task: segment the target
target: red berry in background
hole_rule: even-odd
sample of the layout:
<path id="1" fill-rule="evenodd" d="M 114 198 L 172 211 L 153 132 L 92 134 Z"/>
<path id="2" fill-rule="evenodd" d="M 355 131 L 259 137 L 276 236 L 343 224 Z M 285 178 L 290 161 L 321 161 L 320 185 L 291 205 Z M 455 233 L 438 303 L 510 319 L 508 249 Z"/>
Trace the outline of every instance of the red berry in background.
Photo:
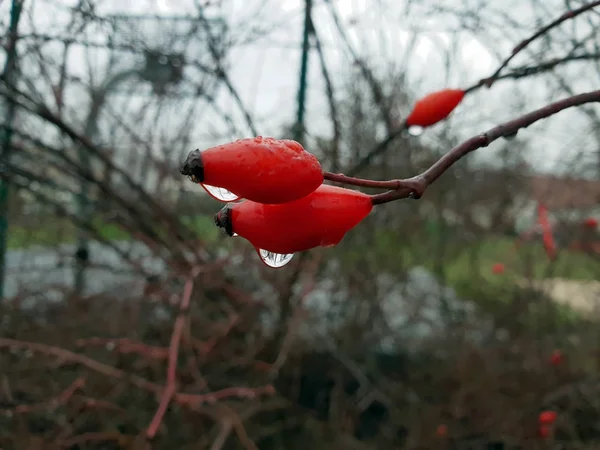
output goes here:
<path id="1" fill-rule="evenodd" d="M 425 127 L 430 126 L 444 119 L 458 106 L 465 96 L 465 91 L 457 89 L 445 89 L 429 94 L 417 101 L 412 111 L 406 120 L 406 126 L 416 126 Z"/>
<path id="2" fill-rule="evenodd" d="M 543 439 L 547 439 L 550 435 L 551 431 L 550 426 L 546 425 L 540 425 L 538 428 L 538 436 Z"/>
<path id="3" fill-rule="evenodd" d="M 557 413 L 554 411 L 544 411 L 539 414 L 539 418 L 538 420 L 541 425 L 551 425 L 555 422 L 557 417 Z"/>
<path id="4" fill-rule="evenodd" d="M 583 224 L 585 227 L 594 229 L 598 227 L 598 221 L 596 218 L 592 217 L 589 217 L 584 220 Z"/>
<path id="5" fill-rule="evenodd" d="M 439 437 L 446 437 L 448 432 L 448 429 L 446 425 L 445 424 L 441 424 L 437 427 L 436 431 L 436 435 Z"/>
<path id="6" fill-rule="evenodd" d="M 310 194 L 323 183 L 323 170 L 317 158 L 302 147 L 298 142 L 291 140 L 279 140 L 272 138 L 259 137 L 242 139 L 207 149 L 203 151 L 197 150 L 190 152 L 180 171 L 184 175 L 189 177 L 193 182 L 201 184 L 209 194 L 218 200 L 228 202 L 243 198 L 264 204 L 280 204 L 296 200 Z"/>
<path id="7" fill-rule="evenodd" d="M 563 353 L 559 350 L 554 350 L 550 358 L 550 363 L 555 366 L 559 366 L 563 362 L 564 358 Z"/>
<path id="8" fill-rule="evenodd" d="M 502 274 L 505 272 L 505 268 L 504 264 L 501 263 L 497 263 L 493 265 L 492 269 L 492 273 L 495 274 Z"/>
<path id="9" fill-rule="evenodd" d="M 363 220 L 371 211 L 373 207 L 371 197 L 361 192 L 328 185 L 323 185 L 307 196 L 295 201 L 282 204 L 263 204 L 247 200 L 237 203 L 229 203 L 215 215 L 215 222 L 218 227 L 223 228 L 228 235 L 233 236 L 238 235 L 248 240 L 256 249 L 264 263 L 271 267 L 282 267 L 290 261 L 294 253 L 321 246 L 325 247 L 337 245 L 347 232 Z"/>
<path id="10" fill-rule="evenodd" d="M 545 250 L 550 260 L 556 259 L 556 245 L 553 237 L 552 230 L 548 215 L 548 209 L 544 205 L 540 204 L 538 207 L 538 222 L 542 229 L 543 235 L 543 242 Z"/>

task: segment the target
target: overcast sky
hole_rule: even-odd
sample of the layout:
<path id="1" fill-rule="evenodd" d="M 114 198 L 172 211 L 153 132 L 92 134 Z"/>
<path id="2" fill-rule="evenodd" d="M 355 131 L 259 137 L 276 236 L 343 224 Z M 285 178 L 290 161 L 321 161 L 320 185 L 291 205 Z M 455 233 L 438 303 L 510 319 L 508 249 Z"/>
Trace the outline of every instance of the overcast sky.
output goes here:
<path id="1" fill-rule="evenodd" d="M 420 36 L 416 52 L 411 57 L 407 80 L 417 96 L 446 87 L 465 87 L 492 73 L 498 61 L 495 51 L 505 56 L 523 36 L 501 36 L 492 32 L 485 43 L 466 32 L 459 35 L 458 61 L 448 79 L 444 69 L 444 54 L 439 48 L 454 42 L 445 31 L 455 25 L 448 19 L 432 18 L 415 23 L 404 20 L 405 2 L 388 0 L 334 0 L 343 22 L 349 31 L 353 45 L 375 68 L 381 68 L 402 54 L 414 28 L 427 29 Z M 243 28 L 245 21 L 253 22 L 258 17 L 266 24 L 276 23 L 280 25 L 267 39 L 233 50 L 230 76 L 246 105 L 256 119 L 262 135 L 279 134 L 283 124 L 291 122 L 295 116 L 303 9 L 303 0 L 271 0 L 266 2 L 257 0 L 235 0 L 227 2 L 228 8 L 220 10 L 229 21 Z M 481 90 L 466 100 L 453 115 L 449 124 L 465 138 L 513 117 L 515 108 L 522 102 L 528 110 L 540 107 L 552 98 L 546 86 L 537 80 L 499 82 L 492 90 Z M 580 112 L 571 111 L 549 120 L 546 125 L 533 127 L 519 135 L 536 139 L 529 159 L 541 170 L 551 169 L 563 158 L 577 149 L 591 154 L 595 144 L 589 136 L 588 121 Z M 328 12 L 321 1 L 315 1 L 313 16 L 325 48 L 329 66 L 335 78 L 343 78 L 349 60 Z M 194 12 L 193 0 L 104 0 L 101 13 L 185 14 Z M 307 111 L 307 125 L 311 133 L 327 134 L 331 132 L 320 69 L 315 53 L 311 59 Z M 75 4 L 66 0 L 38 0 L 34 9 L 36 31 L 45 26 L 52 32 L 58 27 L 60 11 L 55 4 Z M 504 11 L 514 20 L 526 25 L 529 11 L 522 1 L 498 0 L 487 2 L 489 7 Z M 581 77 L 577 86 L 581 91 L 590 90 L 600 80 L 582 76 L 581 64 L 573 68 L 573 77 Z M 70 70 L 85 72 L 81 54 L 75 53 L 70 62 Z M 237 108 L 230 96 L 222 95 L 222 108 L 235 114 Z M 7 17 L 9 0 L 0 2 L 0 17 Z M 198 137 L 200 147 L 216 144 Z M 524 56 L 515 63 L 532 62 Z M 430 135 L 424 135 L 422 139 L 433 139 L 435 128 Z M 493 155 L 494 147 L 482 151 Z M 548 53 L 549 58 L 564 55 Z M 562 1 L 553 1 L 549 3 L 563 5 Z M 529 30 L 535 29 L 532 22 Z"/>

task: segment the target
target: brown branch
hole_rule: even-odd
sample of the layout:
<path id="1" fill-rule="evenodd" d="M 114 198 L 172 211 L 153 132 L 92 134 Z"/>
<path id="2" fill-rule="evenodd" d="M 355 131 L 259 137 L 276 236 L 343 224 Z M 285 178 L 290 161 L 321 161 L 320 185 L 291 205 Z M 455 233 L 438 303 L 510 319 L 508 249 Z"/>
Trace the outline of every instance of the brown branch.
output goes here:
<path id="1" fill-rule="evenodd" d="M 86 381 L 82 376 L 73 382 L 63 391 L 55 397 L 47 401 L 39 403 L 26 405 L 24 403 L 13 408 L 0 409 L 0 414 L 8 415 L 15 414 L 24 414 L 42 411 L 53 411 L 67 403 L 75 393 L 76 391 L 84 386 Z"/>
<path id="2" fill-rule="evenodd" d="M 111 410 L 120 413 L 126 412 L 123 408 L 111 402 L 106 400 L 102 400 L 85 396 L 77 395 L 73 397 L 82 401 L 82 409 L 100 409 Z"/>
<path id="3" fill-rule="evenodd" d="M 367 188 L 386 189 L 397 189 L 398 185 L 397 180 L 385 181 L 378 181 L 358 178 L 344 175 L 345 174 L 336 174 L 329 172 L 324 172 L 324 179 L 333 182 Z"/>
<path id="4" fill-rule="evenodd" d="M 31 351 L 44 354 L 55 357 L 61 361 L 75 363 L 85 367 L 100 374 L 113 378 L 127 380 L 132 384 L 143 389 L 156 393 L 160 393 L 163 388 L 159 385 L 151 382 L 143 378 L 100 362 L 84 355 L 79 354 L 63 348 L 45 344 L 5 338 L 0 338 L 0 348 L 19 349 L 27 349 Z"/>
<path id="5" fill-rule="evenodd" d="M 166 388 L 162 394 L 159 405 L 146 433 L 148 439 L 154 438 L 161 424 L 165 413 L 176 391 L 177 379 L 177 366 L 180 342 L 189 308 L 194 285 L 194 281 L 198 274 L 199 270 L 195 268 L 185 284 L 179 308 L 179 313 L 174 325 L 168 353 L 167 380 Z"/>
<path id="6" fill-rule="evenodd" d="M 105 376 L 126 381 L 137 387 L 159 395 L 164 395 L 166 387 L 149 381 L 137 375 L 129 373 L 80 354 L 56 346 L 7 338 L 0 338 L 0 348 L 15 349 L 25 349 L 55 357 L 60 361 L 78 364 L 88 369 Z M 232 387 L 204 394 L 174 393 L 171 397 L 179 404 L 195 409 L 204 404 L 210 404 L 228 398 L 243 398 L 252 399 L 263 395 L 268 396 L 276 394 L 273 386 L 269 384 L 262 387 L 253 388 L 239 387 Z"/>
<path id="7" fill-rule="evenodd" d="M 122 434 L 117 431 L 112 431 L 108 432 L 91 432 L 85 433 L 71 437 L 62 441 L 61 446 L 63 448 L 71 448 L 93 442 L 99 442 L 116 441 L 119 445 L 123 443 L 123 447 L 133 439 L 133 438 Z"/>
<path id="8" fill-rule="evenodd" d="M 525 128 L 540 120 L 544 119 L 566 109 L 592 102 L 600 102 L 600 90 L 598 90 L 566 98 L 556 102 L 495 127 L 482 134 L 471 138 L 449 151 L 423 173 L 412 178 L 404 180 L 393 180 L 399 183 L 400 188 L 381 194 L 373 195 L 373 204 L 377 205 L 409 197 L 420 198 L 428 187 L 455 163 L 469 153 L 490 144 L 501 137 L 507 137 L 514 136 L 520 129 Z M 390 181 L 383 181 L 381 187 L 389 185 Z M 371 187 L 377 187 L 378 182 L 372 182 Z M 352 181 L 347 183 L 357 185 Z"/>
<path id="9" fill-rule="evenodd" d="M 422 189 L 422 183 L 418 180 L 414 179 L 379 181 L 350 177 L 343 174 L 335 174 L 328 172 L 324 172 L 324 179 L 333 182 L 360 187 L 380 189 L 388 189 L 392 191 L 397 191 L 401 189 L 407 190 L 411 193 L 417 194 Z"/>
<path id="10" fill-rule="evenodd" d="M 79 347 L 90 346 L 114 346 L 114 351 L 123 354 L 137 353 L 149 359 L 167 359 L 169 355 L 169 351 L 166 347 L 152 346 L 126 338 L 108 338 L 92 337 L 94 338 L 78 339 L 74 344 Z"/>
<path id="11" fill-rule="evenodd" d="M 470 92 L 484 85 L 488 87 L 491 87 L 503 70 L 510 62 L 513 58 L 535 40 L 545 35 L 549 31 L 566 21 L 572 19 L 585 12 L 600 5 L 600 0 L 597 0 L 593 2 L 571 11 L 564 12 L 562 15 L 538 30 L 528 38 L 522 41 L 516 46 L 514 48 L 511 53 L 500 65 L 490 77 L 480 80 L 479 83 L 467 89 L 466 92 Z"/>
<path id="12" fill-rule="evenodd" d="M 270 396 L 275 394 L 275 388 L 270 384 L 264 386 L 255 388 L 237 387 L 231 387 L 205 394 L 188 394 L 180 393 L 175 395 L 176 401 L 193 409 L 205 404 L 211 404 L 229 398 L 240 398 L 253 399 L 262 396 Z"/>

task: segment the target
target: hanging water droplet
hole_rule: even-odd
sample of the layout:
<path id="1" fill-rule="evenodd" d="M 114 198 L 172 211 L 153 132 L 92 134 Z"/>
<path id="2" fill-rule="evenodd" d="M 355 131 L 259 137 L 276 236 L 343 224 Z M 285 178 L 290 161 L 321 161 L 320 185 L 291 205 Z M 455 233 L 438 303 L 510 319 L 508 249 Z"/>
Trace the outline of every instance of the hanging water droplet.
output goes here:
<path id="1" fill-rule="evenodd" d="M 205 184 L 200 184 L 206 191 L 210 195 L 217 200 L 224 202 L 231 202 L 239 199 L 239 197 L 231 192 L 223 188 L 213 186 Z"/>
<path id="2" fill-rule="evenodd" d="M 286 265 L 290 262 L 294 255 L 295 254 L 280 254 L 267 251 L 268 250 L 259 249 L 258 252 L 261 259 L 266 266 L 273 268 L 280 268 Z"/>
<path id="3" fill-rule="evenodd" d="M 509 135 L 505 135 L 504 138 L 505 140 L 510 141 L 514 140 L 516 137 L 518 132 L 514 132 L 514 133 Z"/>
<path id="4" fill-rule="evenodd" d="M 408 133 L 413 136 L 419 136 L 423 133 L 424 129 L 424 128 L 420 126 L 414 125 L 415 126 L 410 126 L 408 129 Z"/>

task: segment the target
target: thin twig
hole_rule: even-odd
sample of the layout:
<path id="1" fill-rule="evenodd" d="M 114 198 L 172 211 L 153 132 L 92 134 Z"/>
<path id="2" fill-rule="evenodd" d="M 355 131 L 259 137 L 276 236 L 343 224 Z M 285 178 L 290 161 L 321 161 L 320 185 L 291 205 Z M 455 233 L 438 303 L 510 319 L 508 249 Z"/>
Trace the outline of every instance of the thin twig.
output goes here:
<path id="1" fill-rule="evenodd" d="M 141 377 L 102 363 L 89 357 L 55 346 L 39 343 L 6 338 L 0 338 L 0 348 L 15 349 L 24 349 L 52 356 L 63 362 L 69 362 L 81 365 L 93 371 L 105 376 L 126 381 L 137 387 L 159 395 L 163 394 L 165 386 L 151 382 Z M 205 404 L 209 404 L 229 398 L 243 398 L 252 399 L 262 396 L 269 396 L 274 395 L 276 391 L 272 385 L 268 384 L 257 388 L 237 387 L 232 387 L 208 393 L 202 394 L 174 393 L 173 397 L 175 401 L 182 405 L 195 409 Z"/>
<path id="2" fill-rule="evenodd" d="M 593 1 L 595 2 L 584 5 L 577 9 L 565 12 L 559 17 L 545 26 L 541 28 L 528 38 L 520 42 L 512 51 L 510 55 L 504 60 L 491 77 L 485 80 L 482 80 L 484 84 L 491 86 L 495 78 L 499 76 L 502 71 L 510 62 L 513 58 L 535 40 L 545 35 L 549 31 L 567 20 L 572 19 L 585 12 L 600 5 L 600 0 Z"/>
<path id="3" fill-rule="evenodd" d="M 12 408 L 0 409 L 0 414 L 8 415 L 15 414 L 24 414 L 42 411 L 53 411 L 67 403 L 75 393 L 76 391 L 84 386 L 86 381 L 82 376 L 71 383 L 67 388 L 54 398 L 44 402 L 33 404 L 22 404 Z"/>
<path id="4" fill-rule="evenodd" d="M 319 36 L 312 18 L 309 17 L 312 25 L 311 28 L 315 43 L 315 47 L 318 54 L 329 107 L 329 113 L 332 123 L 333 128 L 332 153 L 332 161 L 331 166 L 334 171 L 338 170 L 339 164 L 341 135 L 342 135 L 339 113 L 335 97 L 332 79 L 327 66 L 326 57 L 323 50 Z"/>
<path id="5" fill-rule="evenodd" d="M 176 319 L 173 330 L 168 355 L 167 378 L 166 387 L 162 394 L 158 408 L 147 430 L 146 435 L 148 439 L 153 439 L 159 428 L 165 413 L 176 391 L 177 377 L 177 366 L 180 342 L 190 305 L 191 297 L 194 285 L 194 281 L 199 271 L 196 267 L 186 282 L 184 288 L 180 304 L 178 317 Z"/>
<path id="6" fill-rule="evenodd" d="M 100 346 L 113 347 L 114 351 L 123 354 L 136 353 L 150 359 L 158 359 L 160 360 L 169 358 L 169 349 L 165 347 L 152 346 L 126 338 L 108 338 L 92 337 L 94 338 L 78 339 L 74 344 L 79 347 L 90 346 Z"/>
<path id="7" fill-rule="evenodd" d="M 162 391 L 162 386 L 151 382 L 141 377 L 102 363 L 86 356 L 55 346 L 45 344 L 5 338 L 0 338 L 0 348 L 21 349 L 25 349 L 55 357 L 62 361 L 75 363 L 83 366 L 97 373 L 113 378 L 127 380 L 134 385 L 141 388 L 152 392 L 159 393 Z"/>

